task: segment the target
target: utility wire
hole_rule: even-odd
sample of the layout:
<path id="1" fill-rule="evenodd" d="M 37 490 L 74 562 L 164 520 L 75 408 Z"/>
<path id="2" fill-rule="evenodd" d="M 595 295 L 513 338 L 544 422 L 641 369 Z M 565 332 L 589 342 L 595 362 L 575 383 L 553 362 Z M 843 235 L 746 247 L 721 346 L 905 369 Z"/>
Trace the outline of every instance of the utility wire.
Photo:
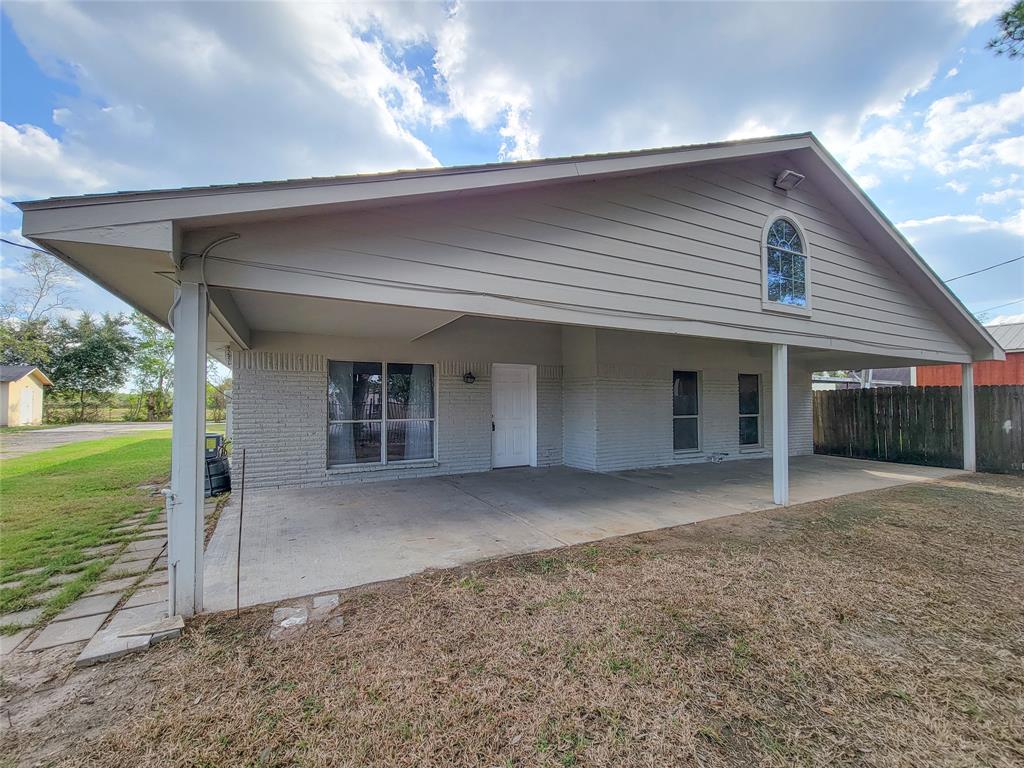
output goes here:
<path id="1" fill-rule="evenodd" d="M 982 273 L 998 267 L 1024 259 L 1024 255 L 1022 255 L 984 268 L 973 271 L 950 278 L 943 282 L 947 283 L 970 276 Z"/>
<path id="2" fill-rule="evenodd" d="M 1024 302 L 1024 298 L 1020 299 L 1009 302 L 982 310 L 974 314 L 976 315 L 983 314 L 987 312 Z"/>
<path id="3" fill-rule="evenodd" d="M 42 249 L 37 246 L 31 246 L 9 240 L 5 238 L 0 238 L 0 240 L 5 244 L 30 250 L 45 253 L 46 251 Z"/>

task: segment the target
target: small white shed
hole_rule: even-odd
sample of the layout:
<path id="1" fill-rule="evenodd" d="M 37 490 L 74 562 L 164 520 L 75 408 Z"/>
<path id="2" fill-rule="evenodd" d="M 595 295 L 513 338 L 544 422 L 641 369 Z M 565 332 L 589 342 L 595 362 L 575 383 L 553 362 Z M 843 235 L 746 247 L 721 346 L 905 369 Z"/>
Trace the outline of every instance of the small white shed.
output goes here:
<path id="1" fill-rule="evenodd" d="M 44 388 L 53 384 L 37 367 L 29 365 L 2 365 L 0 371 L 0 426 L 14 426 L 37 425 L 42 423 Z"/>

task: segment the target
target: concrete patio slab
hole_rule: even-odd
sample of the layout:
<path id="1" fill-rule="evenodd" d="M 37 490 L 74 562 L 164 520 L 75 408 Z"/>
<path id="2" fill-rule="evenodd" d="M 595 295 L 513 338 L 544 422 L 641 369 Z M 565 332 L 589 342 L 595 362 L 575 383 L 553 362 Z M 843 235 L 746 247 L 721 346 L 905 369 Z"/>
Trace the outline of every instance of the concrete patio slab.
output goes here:
<path id="1" fill-rule="evenodd" d="M 63 586 L 58 586 L 39 593 L 34 593 L 32 597 L 35 601 L 42 602 L 47 602 L 58 595 L 63 590 Z"/>
<path id="2" fill-rule="evenodd" d="M 151 586 L 164 584 L 168 584 L 168 573 L 166 569 L 161 569 L 150 574 L 141 582 L 141 586 Z"/>
<path id="3" fill-rule="evenodd" d="M 101 631 L 94 634 L 74 663 L 78 667 L 86 667 L 130 653 L 148 649 L 152 635 L 124 635 L 120 634 L 166 618 L 166 603 L 156 603 L 137 607 L 122 609 L 116 612 L 107 626 Z"/>
<path id="4" fill-rule="evenodd" d="M 85 595 L 90 596 L 111 593 L 120 593 L 134 585 L 138 578 L 137 576 L 131 576 L 97 583 L 95 587 Z"/>
<path id="5" fill-rule="evenodd" d="M 124 608 L 132 608 L 155 603 L 166 602 L 168 598 L 167 587 L 165 585 L 140 588 L 124 603 Z"/>
<path id="6" fill-rule="evenodd" d="M 153 562 L 153 558 L 146 558 L 124 561 L 115 563 L 107 570 L 105 575 L 113 577 L 122 577 L 134 574 L 139 574 L 147 570 Z"/>
<path id="7" fill-rule="evenodd" d="M 81 552 L 90 557 L 101 557 L 109 555 L 119 551 L 121 546 L 120 544 L 114 543 L 85 548 Z"/>
<path id="8" fill-rule="evenodd" d="M 100 614 L 106 615 L 116 606 L 120 599 L 120 593 L 110 593 L 79 598 L 55 617 L 53 621 L 59 621 Z"/>
<path id="9" fill-rule="evenodd" d="M 0 635 L 0 657 L 3 657 L 17 649 L 20 644 L 34 631 L 30 628 L 21 630 L 11 635 Z"/>
<path id="10" fill-rule="evenodd" d="M 756 459 L 600 474 L 561 467 L 541 469 L 520 468 L 457 476 L 380 482 L 333 488 L 280 489 L 247 491 L 242 544 L 241 603 L 244 607 L 401 577 L 430 568 L 452 567 L 485 558 L 547 549 L 772 507 L 770 459 Z M 798 503 L 958 474 L 957 470 L 882 463 L 826 456 L 802 456 L 791 460 L 791 498 Z M 235 561 L 238 542 L 238 506 L 234 497 L 224 510 L 206 554 L 204 603 L 207 611 L 228 610 L 235 605 Z"/>
<path id="11" fill-rule="evenodd" d="M 144 553 L 157 552 L 161 551 L 167 542 L 166 538 L 153 538 L 134 541 L 130 542 L 125 549 L 124 557 L 130 557 L 132 553 Z"/>
<path id="12" fill-rule="evenodd" d="M 27 651 L 38 651 L 57 646 L 89 640 L 98 630 L 106 618 L 106 613 L 62 621 L 54 621 L 41 630 L 27 647 Z"/>
<path id="13" fill-rule="evenodd" d="M 0 615 L 0 625 L 17 625 L 28 626 L 33 625 L 43 612 L 43 607 L 35 607 L 12 613 Z"/>

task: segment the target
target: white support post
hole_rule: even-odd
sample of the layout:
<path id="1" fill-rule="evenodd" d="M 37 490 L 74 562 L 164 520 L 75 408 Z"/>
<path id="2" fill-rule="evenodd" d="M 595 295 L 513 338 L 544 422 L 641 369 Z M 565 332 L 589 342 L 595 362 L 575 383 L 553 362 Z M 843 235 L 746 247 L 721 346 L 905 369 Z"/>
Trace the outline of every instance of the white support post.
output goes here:
<path id="1" fill-rule="evenodd" d="M 788 428 L 788 347 L 784 344 L 772 344 L 772 376 L 771 380 L 772 396 L 772 454 L 773 476 L 773 500 L 775 504 L 784 506 L 789 504 L 789 451 Z"/>
<path id="2" fill-rule="evenodd" d="M 972 472 L 976 471 L 976 438 L 974 374 L 972 363 L 962 364 L 962 377 L 963 459 L 964 469 Z"/>
<path id="3" fill-rule="evenodd" d="M 169 610 L 171 615 L 189 616 L 202 611 L 205 459 L 205 415 L 207 316 L 208 308 L 206 287 L 196 283 L 183 282 L 176 291 L 177 304 L 173 316 L 175 341 L 174 356 L 174 386 L 171 493 L 168 515 Z"/>

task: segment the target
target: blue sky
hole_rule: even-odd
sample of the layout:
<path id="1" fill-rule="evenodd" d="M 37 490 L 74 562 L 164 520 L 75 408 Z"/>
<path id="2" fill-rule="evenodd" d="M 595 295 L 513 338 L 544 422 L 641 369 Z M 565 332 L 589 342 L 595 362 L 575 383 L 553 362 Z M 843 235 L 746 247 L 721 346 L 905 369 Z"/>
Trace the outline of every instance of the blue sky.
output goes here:
<path id="1" fill-rule="evenodd" d="M 909 238 L 940 276 L 947 278 L 1024 254 L 1024 69 L 985 50 L 1001 3 L 530 3 L 306 4 L 242 3 L 29 3 L 5 2 L 2 15 L 2 147 L 0 227 L 8 240 L 20 239 L 20 216 L 10 201 L 55 195 L 371 171 L 628 149 L 813 130 Z M 1024 299 L 1024 260 L 950 285 L 974 312 Z M 88 311 L 124 309 L 120 302 L 82 278 L 77 284 L 76 303 Z M 5 287 L 16 286 L 19 250 L 3 245 L 0 272 Z M 985 314 L 988 321 L 1024 314 L 1024 301 Z"/>

